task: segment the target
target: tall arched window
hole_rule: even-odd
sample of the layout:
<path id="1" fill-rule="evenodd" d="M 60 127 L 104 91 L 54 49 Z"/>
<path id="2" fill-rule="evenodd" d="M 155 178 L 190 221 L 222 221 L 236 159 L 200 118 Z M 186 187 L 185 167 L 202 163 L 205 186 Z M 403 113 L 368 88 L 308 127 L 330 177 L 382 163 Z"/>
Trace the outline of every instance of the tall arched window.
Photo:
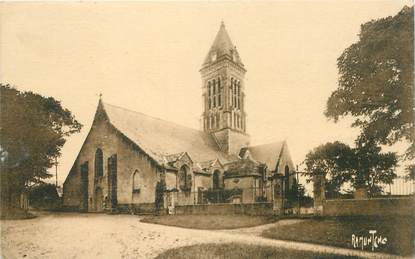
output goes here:
<path id="1" fill-rule="evenodd" d="M 231 78 L 231 83 L 229 91 L 229 98 L 230 106 L 233 107 L 233 94 L 234 80 L 235 79 Z"/>
<path id="2" fill-rule="evenodd" d="M 138 192 L 140 189 L 140 175 L 138 170 L 135 170 L 134 174 L 133 172 L 132 183 L 132 188 L 133 192 Z"/>
<path id="3" fill-rule="evenodd" d="M 101 149 L 99 147 L 96 151 L 95 156 L 95 177 L 102 177 L 103 175 L 103 153 Z"/>
<path id="4" fill-rule="evenodd" d="M 241 105 L 241 95 L 240 88 L 241 90 L 240 82 L 239 80 L 238 84 L 237 93 L 238 105 L 238 109 L 240 109 Z"/>
<path id="5" fill-rule="evenodd" d="M 241 129 L 244 130 L 246 129 L 243 127 L 245 127 L 244 122 L 244 121 L 241 117 Z"/>
<path id="6" fill-rule="evenodd" d="M 211 93 L 212 95 L 211 90 L 211 83 L 209 80 L 208 85 L 207 93 L 208 97 L 207 95 L 208 104 L 208 108 L 211 109 Z"/>
<path id="7" fill-rule="evenodd" d="M 213 87 L 213 97 L 212 95 L 213 101 L 213 107 L 216 107 L 216 87 L 215 82 L 214 80 Z"/>
<path id="8" fill-rule="evenodd" d="M 235 79 L 234 83 L 233 94 L 233 99 L 234 107 L 238 107 L 236 95 L 237 87 L 237 82 Z"/>
<path id="9" fill-rule="evenodd" d="M 191 190 L 192 182 L 192 176 L 189 169 L 186 165 L 183 165 L 180 169 L 178 174 L 179 182 L 179 188 L 183 191 L 189 191 Z"/>
<path id="10" fill-rule="evenodd" d="M 218 106 L 219 108 L 222 104 L 222 99 L 221 101 L 222 96 L 222 92 L 221 83 L 220 76 L 218 79 Z"/>

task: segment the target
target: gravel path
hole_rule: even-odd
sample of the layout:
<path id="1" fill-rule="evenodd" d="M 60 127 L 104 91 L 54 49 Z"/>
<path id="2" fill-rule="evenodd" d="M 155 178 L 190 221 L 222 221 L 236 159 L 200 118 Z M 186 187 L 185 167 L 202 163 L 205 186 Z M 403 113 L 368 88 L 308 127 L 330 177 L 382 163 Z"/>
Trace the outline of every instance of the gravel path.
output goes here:
<path id="1" fill-rule="evenodd" d="M 71 213 L 56 213 L 42 215 L 34 219 L 14 221 L 1 221 L 1 251 L 4 258 L 133 258 L 151 258 L 168 249 L 188 245 L 204 243 L 238 242 L 248 244 L 257 244 L 296 249 L 316 251 L 324 251 L 333 253 L 358 255 L 370 258 L 395 258 L 390 255 L 366 253 L 356 250 L 351 250 L 294 242 L 267 239 L 258 236 L 259 231 L 276 224 L 288 224 L 290 221 L 270 224 L 263 226 L 234 230 L 221 230 L 217 231 L 188 229 L 158 225 L 140 222 L 140 217 L 127 215 L 84 214 Z"/>

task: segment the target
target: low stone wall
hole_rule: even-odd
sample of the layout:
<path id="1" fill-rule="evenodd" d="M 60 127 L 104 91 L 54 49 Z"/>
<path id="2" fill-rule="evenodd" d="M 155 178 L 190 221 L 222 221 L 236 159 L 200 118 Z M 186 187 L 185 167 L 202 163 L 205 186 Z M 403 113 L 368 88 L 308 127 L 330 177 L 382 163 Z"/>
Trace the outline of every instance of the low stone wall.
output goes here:
<path id="1" fill-rule="evenodd" d="M 60 210 L 64 212 L 81 212 L 81 208 L 80 210 L 79 206 L 62 206 L 62 208 Z"/>
<path id="2" fill-rule="evenodd" d="M 248 204 L 213 204 L 193 205 L 175 206 L 175 214 L 194 214 L 215 215 L 219 215 L 242 214 L 256 216 L 262 216 L 275 215 L 273 208 L 272 203 L 252 203 Z"/>
<path id="3" fill-rule="evenodd" d="M 323 208 L 322 215 L 325 216 L 413 216 L 415 209 L 415 200 L 413 195 L 408 197 L 388 198 L 383 198 L 363 199 L 359 200 L 355 199 L 349 199 L 327 200 L 323 202 Z"/>
<path id="4" fill-rule="evenodd" d="M 154 203 L 143 203 L 139 204 L 118 204 L 117 207 L 117 212 L 119 213 L 138 214 L 151 214 L 155 212 L 155 207 Z"/>

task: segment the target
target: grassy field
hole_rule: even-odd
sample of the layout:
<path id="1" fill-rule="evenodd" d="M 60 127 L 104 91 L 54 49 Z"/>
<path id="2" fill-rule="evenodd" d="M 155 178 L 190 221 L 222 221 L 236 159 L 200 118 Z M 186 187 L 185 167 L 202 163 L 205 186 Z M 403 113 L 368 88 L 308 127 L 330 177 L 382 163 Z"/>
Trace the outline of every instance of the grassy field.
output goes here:
<path id="1" fill-rule="evenodd" d="M 201 229 L 229 229 L 255 226 L 270 223 L 277 221 L 277 218 L 273 217 L 252 216 L 240 215 L 165 215 L 163 216 L 148 216 L 141 220 L 142 222 L 159 224 L 164 225 L 182 227 L 186 228 Z"/>
<path id="2" fill-rule="evenodd" d="M 322 253 L 294 250 L 290 250 L 266 246 L 251 245 L 232 243 L 228 243 L 226 244 L 204 244 L 181 247 L 168 250 L 156 257 L 157 259 L 176 258 L 186 259 L 195 258 L 203 259 L 222 258 L 232 259 L 235 258 L 257 259 L 262 258 L 277 258 L 281 259 L 290 258 L 320 259 L 345 258 L 357 258 L 359 257 L 345 256 L 341 256 L 333 254 Z"/>
<path id="3" fill-rule="evenodd" d="M 408 256 L 414 254 L 414 218 L 409 217 L 389 218 L 372 218 L 350 217 L 344 217 L 342 218 L 320 219 L 312 219 L 290 225 L 277 226 L 269 229 L 263 232 L 261 236 L 274 239 L 298 241 L 336 246 L 348 248 L 352 248 L 352 235 L 359 236 L 370 236 L 369 230 L 377 230 L 376 235 L 388 238 L 386 244 L 380 246 L 375 251 L 390 253 Z M 371 246 L 366 246 L 365 251 L 371 251 Z"/>

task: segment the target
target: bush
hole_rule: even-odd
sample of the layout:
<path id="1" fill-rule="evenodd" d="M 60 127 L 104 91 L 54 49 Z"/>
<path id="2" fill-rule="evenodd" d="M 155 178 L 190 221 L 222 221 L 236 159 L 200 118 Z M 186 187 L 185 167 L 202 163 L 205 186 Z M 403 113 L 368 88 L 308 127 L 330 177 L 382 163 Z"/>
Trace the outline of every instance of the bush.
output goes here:
<path id="1" fill-rule="evenodd" d="M 229 202 L 232 197 L 235 196 L 242 195 L 243 191 L 242 189 L 236 188 L 234 189 L 210 189 L 203 192 L 203 196 L 208 202 L 215 203 L 225 203 Z"/>

